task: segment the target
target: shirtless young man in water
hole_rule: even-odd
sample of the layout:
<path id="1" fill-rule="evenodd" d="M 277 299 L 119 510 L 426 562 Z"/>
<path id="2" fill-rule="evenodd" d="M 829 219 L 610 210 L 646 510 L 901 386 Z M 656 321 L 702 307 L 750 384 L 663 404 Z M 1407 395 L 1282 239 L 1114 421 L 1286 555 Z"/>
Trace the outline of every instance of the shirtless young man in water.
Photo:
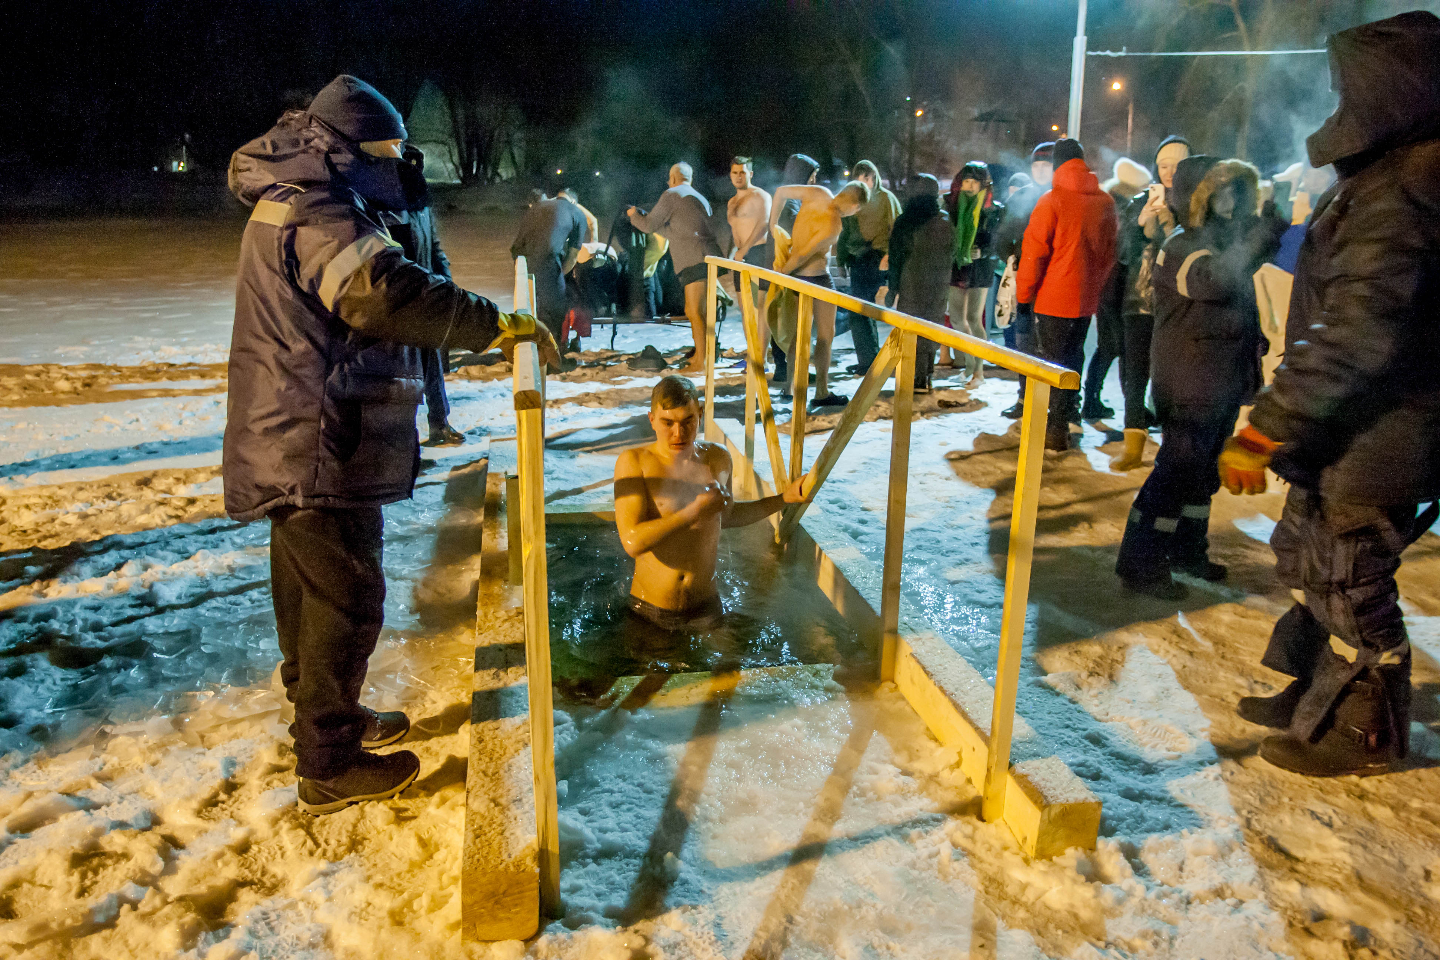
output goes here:
<path id="1" fill-rule="evenodd" d="M 826 187 L 812 184 L 782 186 L 777 188 L 773 199 L 770 226 L 772 230 L 786 199 L 796 198 L 802 202 L 795 220 L 790 257 L 781 268 L 781 272 L 833 289 L 833 284 L 828 271 L 828 256 L 842 229 L 842 219 L 855 214 L 869 199 L 868 186 L 855 180 L 833 196 Z M 844 406 L 849 398 L 829 392 L 828 379 L 832 344 L 835 330 L 836 306 L 816 300 L 813 305 L 813 323 L 815 346 L 813 357 L 816 374 L 816 388 L 812 407 Z M 794 345 L 789 354 L 792 377 L 808 376 L 808 371 L 796 370 Z"/>
<path id="2" fill-rule="evenodd" d="M 802 502 L 802 478 L 783 493 L 753 501 L 735 502 L 731 490 L 732 458 L 723 446 L 696 439 L 702 416 L 694 383 L 684 377 L 673 375 L 663 378 L 654 389 L 649 417 L 657 437 L 653 444 L 621 453 L 614 474 L 616 522 L 625 551 L 636 560 L 630 596 L 631 612 L 668 631 L 704 629 L 715 624 L 723 611 L 714 581 L 720 529 L 755 523 L 791 504 Z"/>

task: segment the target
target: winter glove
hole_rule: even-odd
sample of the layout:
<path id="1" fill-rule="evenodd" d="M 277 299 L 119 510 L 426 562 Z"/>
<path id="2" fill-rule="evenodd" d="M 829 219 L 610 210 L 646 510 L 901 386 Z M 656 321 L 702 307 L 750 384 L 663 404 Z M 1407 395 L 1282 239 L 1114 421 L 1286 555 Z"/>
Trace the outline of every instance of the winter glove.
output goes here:
<path id="1" fill-rule="evenodd" d="M 1265 472 L 1275 451 L 1279 449 L 1280 445 L 1266 437 L 1252 426 L 1247 425 L 1239 433 L 1226 441 L 1218 461 L 1218 467 L 1222 485 L 1232 494 L 1256 494 L 1265 492 L 1267 485 Z"/>
<path id="2" fill-rule="evenodd" d="M 514 347 L 517 342 L 532 341 L 538 345 L 540 364 L 558 369 L 560 365 L 560 355 L 553 336 L 546 326 L 529 314 L 519 313 L 499 315 L 500 334 L 487 350 L 498 346 L 507 360 L 513 360 Z"/>

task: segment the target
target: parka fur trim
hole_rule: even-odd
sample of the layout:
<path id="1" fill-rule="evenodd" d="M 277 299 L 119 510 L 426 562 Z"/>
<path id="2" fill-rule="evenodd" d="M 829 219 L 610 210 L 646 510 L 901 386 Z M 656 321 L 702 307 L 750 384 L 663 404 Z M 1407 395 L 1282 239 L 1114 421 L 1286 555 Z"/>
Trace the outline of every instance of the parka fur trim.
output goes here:
<path id="1" fill-rule="evenodd" d="M 1212 197 L 1227 184 L 1234 182 L 1237 186 L 1235 217 L 1245 214 L 1258 215 L 1261 207 L 1259 189 L 1260 175 L 1257 167 L 1243 160 L 1232 159 L 1219 162 L 1209 171 L 1191 196 L 1188 214 L 1188 226 L 1194 230 L 1204 226 L 1209 213 L 1209 203 Z"/>

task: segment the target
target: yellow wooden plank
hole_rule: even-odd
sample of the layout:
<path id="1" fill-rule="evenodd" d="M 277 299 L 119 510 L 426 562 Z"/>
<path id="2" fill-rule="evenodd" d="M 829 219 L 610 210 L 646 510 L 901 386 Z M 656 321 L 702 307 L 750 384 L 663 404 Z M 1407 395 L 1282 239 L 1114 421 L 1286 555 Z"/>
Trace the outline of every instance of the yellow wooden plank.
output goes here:
<path id="1" fill-rule="evenodd" d="M 788 289 L 792 289 L 844 309 L 913 333 L 932 341 L 1061 389 L 1080 389 L 1080 378 L 1077 372 L 1027 355 L 1015 350 L 894 310 L 772 270 L 713 256 L 706 258 L 706 262 L 722 268 L 736 269 L 747 268 L 760 278 Z"/>
<path id="2" fill-rule="evenodd" d="M 747 346 L 747 373 L 754 380 L 757 390 L 756 397 L 770 464 L 772 477 L 779 484 L 787 474 L 764 369 L 764 357 L 769 343 L 759 343 L 758 320 L 756 316 L 753 300 L 742 300 L 742 320 L 744 324 Z M 753 463 L 753 457 L 746 457 Z"/>
<path id="3" fill-rule="evenodd" d="M 987 773 L 984 779 L 982 817 L 994 821 L 1003 815 L 1006 802 L 1007 777 L 1028 598 L 1050 388 L 1048 384 L 1031 379 L 1027 384 L 1009 541 L 998 661 Z"/>
<path id="4" fill-rule="evenodd" d="M 877 399 L 900 358 L 900 332 L 891 332 L 848 404 L 819 454 L 806 475 L 805 489 L 813 495 L 825 481 L 837 462 L 845 447 Z M 781 543 L 788 542 L 810 503 L 802 502 L 788 507 L 784 510 L 778 534 Z"/>
<path id="5" fill-rule="evenodd" d="M 718 439 L 714 422 L 717 307 L 718 291 L 718 267 L 713 263 L 707 265 L 706 306 L 705 345 L 696 344 L 697 351 L 703 349 L 705 380 L 704 434 L 705 438 L 713 441 Z"/>
<path id="6" fill-rule="evenodd" d="M 908 468 L 912 413 L 916 344 L 916 334 L 908 331 L 896 331 L 900 339 L 900 357 L 894 373 L 895 387 L 893 399 L 892 440 L 886 518 L 881 617 L 884 638 L 881 659 L 881 680 L 890 680 L 894 675 L 899 614 L 900 588 L 908 481 Z"/>
<path id="7" fill-rule="evenodd" d="M 801 477 L 803 472 L 803 452 L 807 405 L 809 393 L 809 373 L 813 316 L 813 298 L 803 291 L 799 298 L 798 318 L 794 364 L 791 371 L 793 396 L 792 405 L 790 456 L 788 479 L 793 482 Z"/>

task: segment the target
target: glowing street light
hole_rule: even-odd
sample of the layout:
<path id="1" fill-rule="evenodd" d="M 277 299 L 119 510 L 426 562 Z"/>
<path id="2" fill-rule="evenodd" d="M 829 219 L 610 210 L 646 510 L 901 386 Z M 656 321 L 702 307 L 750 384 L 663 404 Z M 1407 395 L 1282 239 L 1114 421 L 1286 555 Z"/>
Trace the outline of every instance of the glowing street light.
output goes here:
<path id="1" fill-rule="evenodd" d="M 1127 112 L 1127 137 L 1126 152 L 1127 156 L 1132 152 L 1133 146 L 1134 96 L 1132 92 L 1129 98 Z M 1110 88 L 1113 91 L 1120 91 L 1124 89 L 1124 85 L 1122 81 L 1118 79 L 1111 83 Z"/>
<path id="2" fill-rule="evenodd" d="M 914 112 L 916 117 L 922 117 L 924 113 L 923 109 L 918 109 Z"/>
<path id="3" fill-rule="evenodd" d="M 1052 125 L 1051 129 L 1053 133 L 1054 132 L 1058 132 L 1060 128 L 1059 127 L 1058 125 Z"/>

